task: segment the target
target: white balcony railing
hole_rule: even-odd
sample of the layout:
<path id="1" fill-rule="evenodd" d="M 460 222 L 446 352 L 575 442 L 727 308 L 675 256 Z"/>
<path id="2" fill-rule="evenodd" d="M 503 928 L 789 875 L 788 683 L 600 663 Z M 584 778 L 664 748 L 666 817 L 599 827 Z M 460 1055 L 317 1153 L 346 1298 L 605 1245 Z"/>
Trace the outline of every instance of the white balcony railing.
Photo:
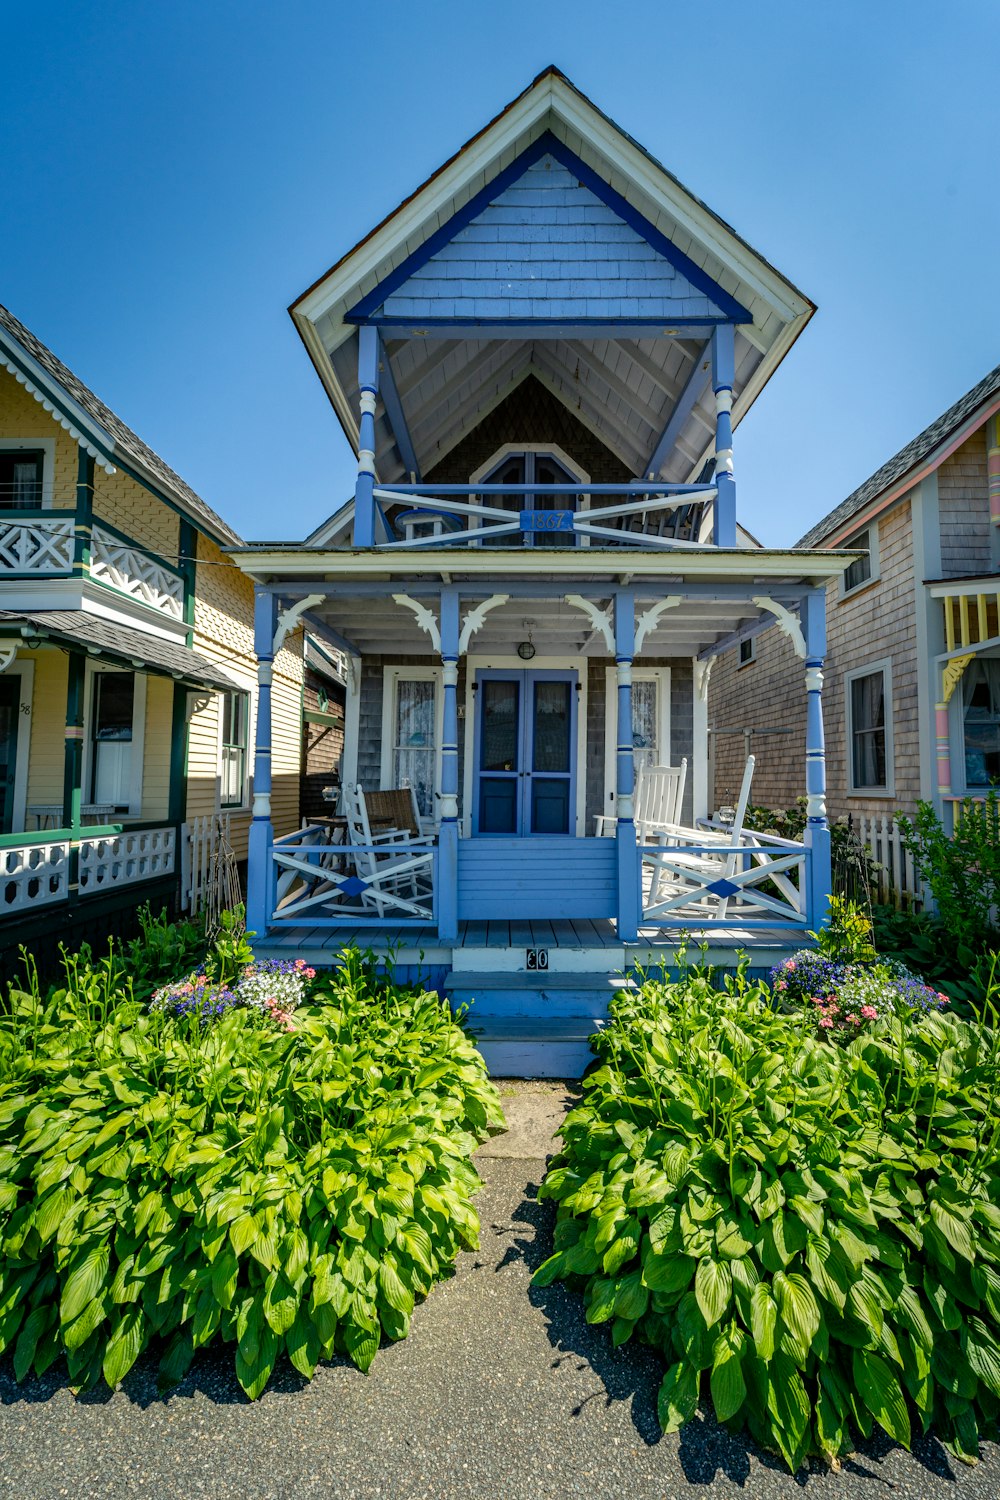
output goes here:
<path id="1" fill-rule="evenodd" d="M 183 620 L 184 586 L 181 570 L 105 523 L 94 523 L 89 532 L 90 578 L 176 621 Z M 0 511 L 0 580 L 10 575 L 26 578 L 69 576 L 73 570 L 75 544 L 78 533 L 73 514 L 19 512 L 7 515 Z"/>
<path id="2" fill-rule="evenodd" d="M 80 839 L 79 844 L 79 887 L 82 896 L 174 873 L 176 852 L 176 831 L 172 826 L 155 829 L 126 829 L 119 833 Z"/>
<path id="3" fill-rule="evenodd" d="M 641 847 L 642 921 L 647 925 L 707 927 L 729 925 L 805 926 L 808 921 L 808 849 L 801 843 L 756 833 L 713 836 L 707 832 L 676 839 L 665 835 L 663 843 Z"/>

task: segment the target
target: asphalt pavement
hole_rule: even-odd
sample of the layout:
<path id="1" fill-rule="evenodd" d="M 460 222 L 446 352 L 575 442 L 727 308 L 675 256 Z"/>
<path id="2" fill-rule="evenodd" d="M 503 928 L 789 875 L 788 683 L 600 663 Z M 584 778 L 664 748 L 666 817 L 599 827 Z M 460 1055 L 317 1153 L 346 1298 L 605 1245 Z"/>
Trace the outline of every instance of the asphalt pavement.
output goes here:
<path id="1" fill-rule="evenodd" d="M 553 1210 L 536 1197 L 553 1131 L 577 1086 L 542 1083 L 503 1085 L 511 1130 L 480 1152 L 482 1247 L 460 1257 L 455 1277 L 439 1285 L 414 1315 L 409 1339 L 381 1350 L 367 1378 L 345 1363 L 326 1365 L 308 1383 L 285 1365 L 258 1403 L 247 1402 L 232 1374 L 232 1351 L 202 1352 L 183 1384 L 165 1398 L 157 1393 L 153 1363 L 137 1366 L 119 1391 L 74 1398 L 57 1372 L 17 1387 L 6 1362 L 0 1372 L 0 1496 L 29 1500 L 71 1497 L 267 1500 L 371 1500 L 545 1500 L 574 1496 L 595 1500 L 682 1500 L 705 1495 L 780 1500 L 793 1495 L 811 1500 L 999 1500 L 1000 1449 L 989 1444 L 975 1469 L 956 1463 L 934 1440 L 920 1442 L 909 1455 L 886 1439 L 870 1442 L 835 1475 L 819 1467 L 792 1478 L 777 1461 L 718 1427 L 704 1411 L 678 1435 L 660 1437 L 654 1411 L 663 1362 L 650 1350 L 630 1345 L 613 1351 L 607 1329 L 587 1326 L 579 1297 L 560 1286 L 530 1290 L 531 1272 L 550 1251 Z"/>

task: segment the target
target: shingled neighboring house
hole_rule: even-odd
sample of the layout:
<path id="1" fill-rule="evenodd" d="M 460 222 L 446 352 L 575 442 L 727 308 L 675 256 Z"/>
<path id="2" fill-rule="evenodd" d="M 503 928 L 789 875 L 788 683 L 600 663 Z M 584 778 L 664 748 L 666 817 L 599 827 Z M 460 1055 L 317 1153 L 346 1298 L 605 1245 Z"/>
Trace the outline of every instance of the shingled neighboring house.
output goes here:
<path id="1" fill-rule="evenodd" d="M 832 818 L 912 812 L 918 799 L 932 800 L 949 826 L 954 804 L 966 795 L 979 795 L 1000 780 L 1000 373 L 998 366 L 804 535 L 798 547 L 861 548 L 865 554 L 827 586 L 828 649 L 825 680 L 828 809 Z M 802 667 L 785 635 L 753 623 L 715 665 L 710 687 L 709 724 L 713 732 L 715 800 L 724 803 L 732 798 L 748 739 L 759 753 L 754 801 L 775 808 L 793 805 L 798 794 L 806 718 L 798 689 Z"/>
<path id="2" fill-rule="evenodd" d="M 236 858 L 246 860 L 252 784 L 251 746 L 257 695 L 252 585 L 222 552 L 241 538 L 9 311 L 0 306 L 0 958 L 23 941 L 39 949 L 54 933 L 66 941 L 126 926 L 130 911 L 147 899 L 161 904 L 177 894 L 183 824 L 196 817 L 228 809 Z M 274 695 L 285 709 L 276 719 L 274 809 L 284 828 L 297 826 L 302 654 L 301 632 L 290 637 L 274 661 Z"/>

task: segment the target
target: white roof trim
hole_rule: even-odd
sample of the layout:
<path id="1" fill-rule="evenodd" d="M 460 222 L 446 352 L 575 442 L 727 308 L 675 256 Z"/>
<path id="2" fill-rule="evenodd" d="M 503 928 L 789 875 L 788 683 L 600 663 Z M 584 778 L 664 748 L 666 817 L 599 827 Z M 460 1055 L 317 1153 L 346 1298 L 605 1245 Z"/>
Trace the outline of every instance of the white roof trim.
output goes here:
<path id="1" fill-rule="evenodd" d="M 58 386 L 60 403 L 69 407 L 77 419 L 73 420 L 60 409 L 51 393 L 54 382 L 26 350 L 5 330 L 0 329 L 0 363 L 103 469 L 109 476 L 118 472 L 106 454 L 114 448 L 114 439 L 84 412 L 62 386 Z M 31 373 L 31 378 L 18 361 L 22 361 Z M 7 350 L 15 351 L 16 359 L 11 357 Z"/>

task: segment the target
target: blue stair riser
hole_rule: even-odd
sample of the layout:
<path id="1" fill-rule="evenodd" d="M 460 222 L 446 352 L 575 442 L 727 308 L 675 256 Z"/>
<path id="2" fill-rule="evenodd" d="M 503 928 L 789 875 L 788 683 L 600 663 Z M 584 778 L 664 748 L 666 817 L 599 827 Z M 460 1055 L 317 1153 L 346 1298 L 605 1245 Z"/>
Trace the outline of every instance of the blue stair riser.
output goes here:
<path id="1" fill-rule="evenodd" d="M 543 1077 L 562 1078 L 579 1078 L 596 1059 L 585 1040 L 549 1041 L 543 1042 L 525 1039 L 495 1040 L 473 1038 L 475 1044 L 482 1054 L 492 1077 L 529 1078 Z"/>
<path id="2" fill-rule="evenodd" d="M 546 977 L 499 976 L 488 979 L 482 976 L 466 976 L 453 972 L 445 986 L 453 1007 L 463 1004 L 475 1015 L 539 1017 L 556 1016 L 581 1016 L 605 1019 L 616 986 L 600 980 L 595 983 L 587 977 L 576 983 L 565 976 L 547 982 Z"/>

